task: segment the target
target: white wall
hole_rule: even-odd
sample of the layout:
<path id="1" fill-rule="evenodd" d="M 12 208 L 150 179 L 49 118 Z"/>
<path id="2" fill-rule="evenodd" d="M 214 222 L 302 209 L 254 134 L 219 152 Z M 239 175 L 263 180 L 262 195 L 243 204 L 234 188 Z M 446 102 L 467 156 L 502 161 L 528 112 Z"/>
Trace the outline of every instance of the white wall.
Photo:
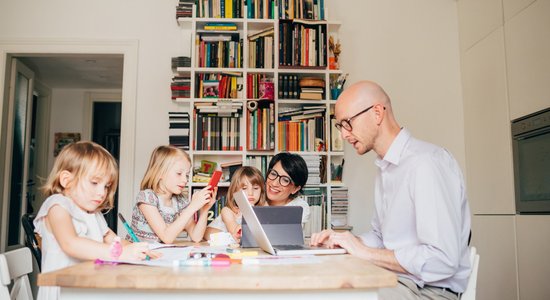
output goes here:
<path id="1" fill-rule="evenodd" d="M 550 294 L 550 286 L 544 284 L 550 265 L 547 256 L 550 216 L 516 215 L 510 125 L 512 119 L 549 107 L 550 53 L 550 0 L 459 0 L 458 5 L 464 98 L 464 106 L 466 153 L 470 191 L 470 201 L 473 214 L 473 243 L 478 249 L 480 256 L 477 296 L 483 299 L 547 299 Z"/>
<path id="2" fill-rule="evenodd" d="M 346 85 L 365 79 L 375 81 L 382 85 L 391 98 L 396 117 L 401 126 L 408 127 L 416 137 L 449 148 L 464 169 L 465 163 L 463 110 L 460 77 L 457 10 L 455 0 L 421 0 L 417 1 L 401 0 L 384 1 L 366 0 L 346 0 L 344 1 L 328 1 L 329 18 L 342 21 L 340 37 L 342 45 L 341 68 L 350 74 Z M 349 185 L 351 201 L 350 223 L 355 227 L 354 232 L 362 232 L 369 229 L 373 206 L 372 192 L 375 172 L 374 154 L 370 153 L 361 157 L 356 154 L 353 148 L 346 144 L 345 157 L 344 181 Z"/>
<path id="3" fill-rule="evenodd" d="M 169 58 L 189 52 L 190 42 L 182 40 L 182 34 L 175 20 L 175 8 L 177 1 L 149 1 L 139 0 L 135 1 L 123 0 L 117 1 L 101 0 L 90 2 L 63 0 L 55 0 L 43 2 L 4 0 L 0 2 L 0 40 L 25 42 L 44 41 L 54 44 L 58 41 L 62 44 L 68 41 L 82 42 L 84 44 L 95 41 L 103 44 L 120 41 L 136 41 L 138 45 L 137 62 L 136 118 L 135 127 L 136 137 L 135 158 L 132 162 L 135 166 L 133 191 L 125 193 L 132 196 L 121 199 L 123 212 L 129 213 L 132 206 L 124 203 L 132 203 L 152 149 L 156 146 L 168 143 L 167 132 L 168 123 L 167 111 L 175 108 L 170 99 L 170 83 L 172 75 Z"/>
<path id="4" fill-rule="evenodd" d="M 447 147 L 464 167 L 464 146 L 462 108 L 459 70 L 456 4 L 454 0 L 401 0 L 383 1 L 348 0 L 344 1 L 326 0 L 330 18 L 343 21 L 341 36 L 342 48 L 341 67 L 350 73 L 349 83 L 362 79 L 369 79 L 379 82 L 387 91 L 394 101 L 394 107 L 398 120 L 420 138 Z M 135 150 L 134 195 L 146 167 L 146 162 L 155 145 L 167 143 L 167 111 L 178 108 L 170 102 L 170 57 L 189 52 L 189 40 L 182 41 L 182 34 L 175 21 L 175 7 L 177 1 L 121 0 L 117 1 L 101 0 L 86 2 L 65 0 L 33 1 L 3 0 L 0 4 L 0 40 L 133 40 L 137 40 L 139 44 L 137 85 L 136 140 Z M 344 179 L 350 186 L 351 204 L 351 223 L 358 233 L 367 230 L 372 212 L 372 186 L 374 170 L 372 153 L 360 158 L 347 146 Z"/>
<path id="5" fill-rule="evenodd" d="M 83 140 L 83 124 L 84 104 L 88 93 L 120 93 L 120 90 L 86 89 L 52 89 L 51 100 L 52 98 L 50 130 L 49 136 L 51 137 L 49 142 L 48 165 L 48 169 L 51 170 L 55 159 L 53 156 L 55 133 L 61 132 L 80 133 Z"/>

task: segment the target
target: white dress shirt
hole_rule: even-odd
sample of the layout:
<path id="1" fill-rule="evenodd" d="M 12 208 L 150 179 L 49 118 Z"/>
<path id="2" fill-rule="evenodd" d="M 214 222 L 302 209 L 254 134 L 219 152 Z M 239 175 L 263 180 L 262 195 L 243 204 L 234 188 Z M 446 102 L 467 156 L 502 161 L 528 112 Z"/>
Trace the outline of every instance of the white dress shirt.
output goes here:
<path id="1" fill-rule="evenodd" d="M 443 148 L 413 138 L 408 130 L 402 129 L 393 142 L 383 159 L 378 157 L 375 162 L 378 168 L 375 184 L 375 209 L 371 231 L 360 236 L 364 243 L 371 247 L 394 250 L 396 258 L 400 264 L 409 274 L 397 274 L 411 279 L 419 286 L 429 285 L 449 288 L 456 292 L 464 292 L 470 272 L 468 240 L 471 220 L 463 176 L 459 166 L 450 153 Z"/>

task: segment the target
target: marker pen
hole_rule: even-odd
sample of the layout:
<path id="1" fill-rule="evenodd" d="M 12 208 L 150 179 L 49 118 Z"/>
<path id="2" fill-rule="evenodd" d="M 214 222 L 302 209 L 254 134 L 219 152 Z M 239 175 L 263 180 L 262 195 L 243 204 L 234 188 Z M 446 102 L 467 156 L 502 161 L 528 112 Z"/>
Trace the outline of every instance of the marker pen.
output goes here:
<path id="1" fill-rule="evenodd" d="M 222 266 L 228 266 L 231 264 L 230 260 L 214 260 L 206 259 L 208 260 L 194 259 L 190 259 L 188 260 L 174 260 L 173 265 L 174 267 L 187 266 L 215 266 L 213 267 Z"/>

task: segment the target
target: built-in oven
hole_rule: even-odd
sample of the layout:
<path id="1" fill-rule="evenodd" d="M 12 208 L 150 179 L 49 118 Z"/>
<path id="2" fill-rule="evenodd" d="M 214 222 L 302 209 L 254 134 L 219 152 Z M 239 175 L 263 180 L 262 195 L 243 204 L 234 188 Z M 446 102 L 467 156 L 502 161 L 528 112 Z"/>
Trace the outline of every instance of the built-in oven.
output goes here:
<path id="1" fill-rule="evenodd" d="M 513 148 L 516 212 L 521 213 L 546 214 L 550 213 L 550 107 L 532 114 L 513 120 L 511 125 Z"/>

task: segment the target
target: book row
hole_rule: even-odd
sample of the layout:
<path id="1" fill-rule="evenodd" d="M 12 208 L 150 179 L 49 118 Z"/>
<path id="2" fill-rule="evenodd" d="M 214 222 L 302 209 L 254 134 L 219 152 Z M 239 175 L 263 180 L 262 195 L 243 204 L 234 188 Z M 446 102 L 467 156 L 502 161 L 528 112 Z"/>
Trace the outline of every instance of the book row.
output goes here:
<path id="1" fill-rule="evenodd" d="M 194 150 L 206 150 L 210 151 L 214 150 L 221 151 L 235 151 L 242 150 L 242 146 L 240 143 L 240 119 L 238 113 L 228 117 L 221 117 L 216 114 L 206 114 L 195 112 L 195 118 L 196 122 L 194 146 Z"/>
<path id="2" fill-rule="evenodd" d="M 197 66 L 200 67 L 229 68 L 242 68 L 242 39 L 236 41 L 230 40 L 231 36 L 224 35 L 208 36 L 209 37 L 197 35 L 197 41 L 196 45 L 197 49 Z M 220 40 L 222 39 L 230 39 L 228 40 Z"/>
<path id="3" fill-rule="evenodd" d="M 325 20 L 324 0 L 278 0 L 278 4 L 276 0 L 196 0 L 196 15 L 200 18 L 245 18 L 244 9 L 246 5 L 246 18 L 253 19 L 274 19 L 277 15 L 282 19 L 302 19 Z M 176 14 L 177 17 L 191 17 L 190 10 L 189 1 L 180 1 Z"/>
<path id="4" fill-rule="evenodd" d="M 274 121 L 275 117 L 274 102 L 265 100 L 263 101 L 250 101 L 247 108 L 255 107 L 247 115 L 247 138 L 247 150 L 274 150 L 275 128 Z M 253 105 L 252 103 L 257 103 Z"/>
<path id="5" fill-rule="evenodd" d="M 318 67 L 323 68 L 327 66 L 326 49 L 327 30 L 326 24 L 309 24 L 301 20 L 281 20 L 279 23 L 279 66 L 302 67 Z"/>
<path id="6" fill-rule="evenodd" d="M 326 151 L 325 144 L 324 116 L 319 116 L 311 118 L 297 121 L 278 121 L 278 149 L 285 151 Z"/>

